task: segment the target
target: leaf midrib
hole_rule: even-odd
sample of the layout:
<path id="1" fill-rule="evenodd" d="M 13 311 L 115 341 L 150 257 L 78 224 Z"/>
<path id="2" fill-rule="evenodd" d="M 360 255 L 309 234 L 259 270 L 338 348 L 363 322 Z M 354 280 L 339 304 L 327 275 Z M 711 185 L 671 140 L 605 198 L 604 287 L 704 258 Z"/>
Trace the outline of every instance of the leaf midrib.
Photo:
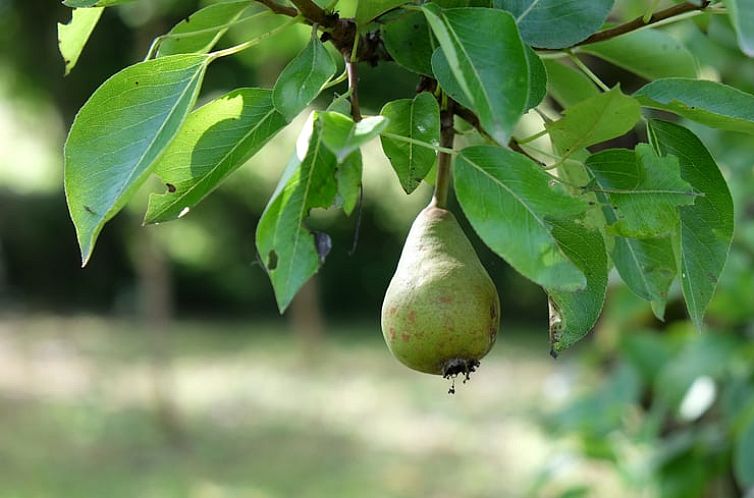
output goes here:
<path id="1" fill-rule="evenodd" d="M 140 165 L 146 156 L 152 149 L 160 137 L 167 124 L 172 118 L 176 111 L 180 106 L 178 105 L 185 97 L 189 89 L 194 87 L 195 80 L 202 74 L 207 64 L 208 59 L 205 59 L 201 64 L 197 64 L 198 69 L 195 73 L 189 80 L 189 82 L 181 92 L 176 100 L 176 104 L 171 109 L 146 148 L 134 165 L 125 181 L 121 185 L 117 192 L 115 202 L 111 202 L 110 206 L 104 214 L 99 217 L 98 225 L 104 222 L 123 193 L 127 189 Z M 145 173 L 142 170 L 141 174 Z"/>

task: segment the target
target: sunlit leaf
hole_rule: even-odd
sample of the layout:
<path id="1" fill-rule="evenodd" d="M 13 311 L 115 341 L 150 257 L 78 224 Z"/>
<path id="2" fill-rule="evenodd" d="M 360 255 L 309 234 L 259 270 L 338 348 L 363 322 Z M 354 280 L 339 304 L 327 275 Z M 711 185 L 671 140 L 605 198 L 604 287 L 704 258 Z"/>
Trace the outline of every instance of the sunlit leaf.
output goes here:
<path id="1" fill-rule="evenodd" d="M 388 119 L 383 116 L 372 116 L 365 118 L 358 122 L 354 122 L 350 117 L 338 112 L 325 112 L 320 114 L 322 142 L 336 155 L 338 163 L 342 162 L 355 151 L 379 135 L 388 125 Z"/>
<path id="2" fill-rule="evenodd" d="M 184 53 L 205 53 L 212 49 L 219 40 L 227 31 L 232 23 L 238 20 L 244 12 L 251 6 L 247 0 L 236 0 L 230 2 L 226 2 L 210 5 L 192 14 L 176 25 L 160 40 L 158 54 L 160 56 Z"/>
<path id="3" fill-rule="evenodd" d="M 155 165 L 154 171 L 168 187 L 166 194 L 151 194 L 145 222 L 150 223 L 169 221 L 184 215 L 210 193 L 231 173 L 241 166 L 265 145 L 267 141 L 286 125 L 285 119 L 273 108 L 271 90 L 250 88 L 236 90 L 203 106 L 189 115 L 179 133 Z"/>
<path id="4" fill-rule="evenodd" d="M 175 136 L 195 103 L 209 59 L 203 55 L 176 55 L 140 63 L 122 70 L 100 86 L 80 110 L 71 128 L 65 147 L 65 188 L 70 213 L 76 229 L 84 265 L 90 258 L 96 239 L 105 223 L 123 207 L 152 171 L 153 165 Z"/>
<path id="5" fill-rule="evenodd" d="M 262 216 L 256 230 L 256 243 L 258 252 L 271 280 L 280 312 L 284 312 L 300 288 L 317 272 L 322 261 L 316 243 L 315 236 L 304 224 L 312 208 L 328 208 L 335 202 L 338 189 L 336 174 L 337 163 L 335 156 L 322 142 L 320 126 L 317 113 L 313 113 L 298 140 L 296 150 Z"/>
<path id="6" fill-rule="evenodd" d="M 90 36 L 97 24 L 104 9 L 105 8 L 91 8 L 87 9 L 73 9 L 71 21 L 67 24 L 57 23 L 58 31 L 59 49 L 65 64 L 65 75 L 68 75 L 75 66 Z"/>

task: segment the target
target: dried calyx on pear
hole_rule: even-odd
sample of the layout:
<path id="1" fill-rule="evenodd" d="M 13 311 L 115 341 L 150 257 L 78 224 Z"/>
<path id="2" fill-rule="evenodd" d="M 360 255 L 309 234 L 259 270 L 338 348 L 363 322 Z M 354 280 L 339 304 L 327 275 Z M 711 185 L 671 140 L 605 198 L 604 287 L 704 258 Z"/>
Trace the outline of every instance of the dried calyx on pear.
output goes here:
<path id="1" fill-rule="evenodd" d="M 452 378 L 463 373 L 466 379 L 479 365 L 479 360 L 489 352 L 495 341 L 499 326 L 499 298 L 495 287 L 454 215 L 450 211 L 430 205 L 419 213 L 410 230 L 395 273 L 389 285 L 382 307 L 382 331 L 387 344 L 393 355 L 406 366 L 418 371 Z"/>

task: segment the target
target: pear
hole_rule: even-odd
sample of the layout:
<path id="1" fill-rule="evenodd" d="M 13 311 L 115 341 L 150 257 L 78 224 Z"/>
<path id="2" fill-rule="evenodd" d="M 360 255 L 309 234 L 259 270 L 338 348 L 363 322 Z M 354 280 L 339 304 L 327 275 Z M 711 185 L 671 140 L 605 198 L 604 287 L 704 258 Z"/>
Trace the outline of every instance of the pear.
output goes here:
<path id="1" fill-rule="evenodd" d="M 467 376 L 478 367 L 480 359 L 488 353 L 495 341 L 499 326 L 499 299 L 495 286 L 451 211 L 430 205 L 419 213 L 410 230 L 395 273 L 389 285 L 383 303 L 381 319 L 383 335 L 392 354 L 405 365 L 421 372 L 452 377 L 462 373 Z"/>

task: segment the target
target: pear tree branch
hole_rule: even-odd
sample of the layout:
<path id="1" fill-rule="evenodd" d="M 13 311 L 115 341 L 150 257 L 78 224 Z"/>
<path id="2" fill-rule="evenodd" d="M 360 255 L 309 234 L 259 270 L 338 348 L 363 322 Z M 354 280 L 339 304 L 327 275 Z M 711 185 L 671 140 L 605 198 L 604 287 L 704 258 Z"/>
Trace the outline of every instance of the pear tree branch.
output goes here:
<path id="1" fill-rule="evenodd" d="M 611 28 L 600 31 L 592 35 L 586 39 L 573 46 L 581 46 L 608 40 L 665 20 L 688 13 L 693 11 L 706 9 L 710 4 L 711 0 L 704 0 L 698 5 L 688 2 L 672 6 L 654 13 L 648 18 L 641 16 L 630 21 Z"/>

